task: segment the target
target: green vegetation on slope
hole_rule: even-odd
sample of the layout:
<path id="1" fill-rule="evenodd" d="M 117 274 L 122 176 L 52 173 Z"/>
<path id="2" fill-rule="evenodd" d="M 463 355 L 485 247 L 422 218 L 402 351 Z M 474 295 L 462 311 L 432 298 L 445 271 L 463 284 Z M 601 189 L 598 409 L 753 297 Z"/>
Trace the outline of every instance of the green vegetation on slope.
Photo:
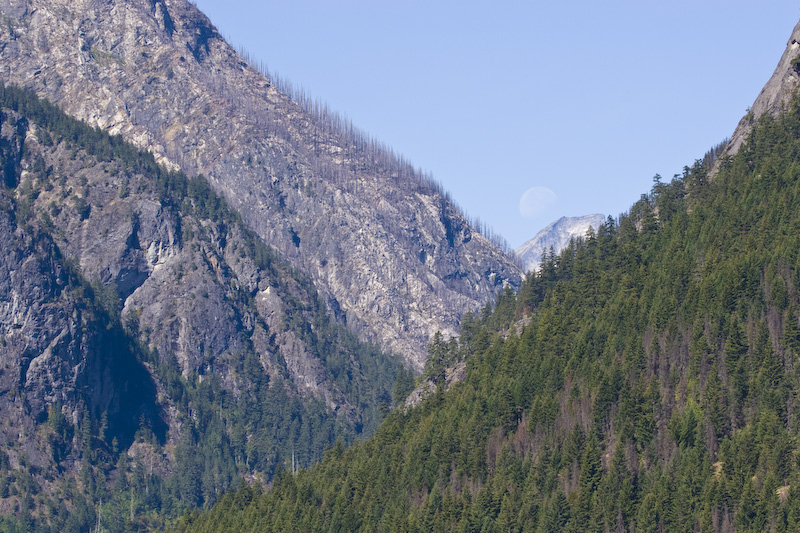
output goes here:
<path id="1" fill-rule="evenodd" d="M 268 492 L 248 485 L 222 498 L 210 512 L 185 516 L 178 531 L 649 531 L 796 531 L 800 526 L 800 443 L 796 437 L 800 420 L 800 300 L 800 109 L 797 103 L 781 118 L 763 117 L 739 155 L 720 162 L 721 171 L 710 181 L 702 161 L 667 183 L 659 182 L 618 221 L 611 220 L 556 257 L 548 256 L 540 272 L 530 278 L 516 295 L 504 291 L 493 308 L 465 326 L 459 343 L 437 345 L 441 361 L 466 360 L 467 379 L 406 413 L 393 411 L 371 439 L 349 448 L 333 447 L 319 466 L 294 474 L 282 473 Z"/>

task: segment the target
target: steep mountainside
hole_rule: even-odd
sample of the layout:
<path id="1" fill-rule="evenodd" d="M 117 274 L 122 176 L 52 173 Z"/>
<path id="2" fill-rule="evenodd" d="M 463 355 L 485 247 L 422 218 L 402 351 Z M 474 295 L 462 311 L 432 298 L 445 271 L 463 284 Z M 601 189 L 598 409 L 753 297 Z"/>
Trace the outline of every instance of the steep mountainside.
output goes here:
<path id="1" fill-rule="evenodd" d="M 399 354 L 418 369 L 423 367 L 427 343 L 437 329 L 452 336 L 463 311 L 477 308 L 491 298 L 506 281 L 517 287 L 521 272 L 500 249 L 472 229 L 464 217 L 428 179 L 392 153 L 316 103 L 297 104 L 241 59 L 194 6 L 183 0 L 0 0 L 4 23 L 0 29 L 0 80 L 25 86 L 56 103 L 72 115 L 123 137 L 191 176 L 201 173 L 240 212 L 246 223 L 314 281 L 329 308 L 363 337 Z"/>
<path id="2" fill-rule="evenodd" d="M 113 508 L 124 504 L 129 513 L 105 511 L 105 526 L 116 530 L 154 524 L 185 509 L 208 504 L 243 476 L 268 481 L 279 467 L 314 464 L 337 438 L 349 443 L 362 433 L 372 433 L 391 401 L 391 388 L 401 362 L 357 341 L 354 334 L 330 318 L 311 281 L 279 258 L 201 178 L 191 179 L 158 166 L 152 156 L 71 118 L 28 92 L 0 85 L 0 463 L 0 515 L 14 513 L 22 530 L 84 531 L 95 521 L 100 501 Z"/>
<path id="3" fill-rule="evenodd" d="M 542 262 L 543 252 L 553 252 L 557 254 L 567 246 L 572 238 L 584 238 L 590 227 L 596 230 L 607 221 L 602 214 L 595 214 L 578 217 L 562 217 L 541 230 L 537 234 L 514 251 L 515 255 L 522 260 L 526 271 L 536 270 Z"/>
<path id="4" fill-rule="evenodd" d="M 460 340 L 437 345 L 440 359 L 453 367 L 463 361 L 466 376 L 460 383 L 450 384 L 445 373 L 436 392 L 414 409 L 393 412 L 370 439 L 347 450 L 335 447 L 316 468 L 280 478 L 268 491 L 247 487 L 226 497 L 208 513 L 186 517 L 178 531 L 328 531 L 755 532 L 800 530 L 800 290 L 800 95 L 795 95 L 782 115 L 763 114 L 736 155 L 725 159 L 712 180 L 701 160 L 669 183 L 656 183 L 624 217 L 604 223 L 592 237 L 574 243 L 524 282 L 519 292 L 503 291 L 492 311 L 464 322 Z"/>
<path id="5" fill-rule="evenodd" d="M 27 462 L 39 466 L 51 463 L 52 442 L 40 440 L 40 424 L 56 415 L 67 419 L 64 425 L 78 426 L 84 413 L 106 418 L 107 430 L 125 444 L 130 445 L 141 418 L 161 432 L 155 385 L 141 362 L 138 347 L 109 317 L 107 311 L 84 294 L 87 289 L 68 258 L 63 256 L 49 234 L 38 227 L 24 226 L 14 207 L 14 200 L 5 190 L 0 193 L 0 342 L 2 349 L 0 364 L 0 431 L 2 435 L 2 462 L 15 468 Z M 6 487 L 3 492 L 2 510 L 8 512 Z M 106 357 L 111 350 L 115 357 Z"/>
<path id="6" fill-rule="evenodd" d="M 789 105 L 800 83 L 800 22 L 795 27 L 788 41 L 787 46 L 773 74 L 750 108 L 748 114 L 742 118 L 730 139 L 723 155 L 733 155 L 737 153 L 749 135 L 756 120 L 765 114 L 777 115 Z"/>

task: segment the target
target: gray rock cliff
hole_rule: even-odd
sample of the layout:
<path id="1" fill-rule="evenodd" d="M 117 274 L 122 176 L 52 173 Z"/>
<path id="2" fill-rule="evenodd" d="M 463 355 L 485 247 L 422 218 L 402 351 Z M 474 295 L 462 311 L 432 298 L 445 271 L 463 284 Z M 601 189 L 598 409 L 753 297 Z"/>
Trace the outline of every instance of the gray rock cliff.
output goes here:
<path id="1" fill-rule="evenodd" d="M 782 110 L 795 93 L 800 81 L 800 27 L 800 21 L 795 27 L 778 64 L 772 76 L 760 92 L 746 116 L 741 119 L 729 141 L 722 157 L 736 154 L 752 130 L 753 122 L 765 114 L 776 114 Z"/>
<path id="2" fill-rule="evenodd" d="M 390 389 L 401 362 L 362 342 L 331 317 L 308 276 L 301 274 L 259 239 L 203 178 L 191 179 L 157 166 L 150 156 L 71 119 L 16 89 L 0 87 L 0 99 L 27 109 L 28 115 L 0 106 L 0 326 L 0 468 L 6 461 L 14 476 L 31 474 L 48 497 L 58 498 L 55 485 L 94 468 L 114 475 L 118 453 L 168 479 L 186 455 L 197 454 L 206 439 L 229 443 L 213 461 L 216 470 L 227 460 L 228 476 L 249 475 L 265 480 L 289 456 L 303 466 L 313 463 L 338 436 L 346 441 L 373 430 L 391 400 Z M 14 496 L 0 490 L 0 515 L 15 507 Z M 231 479 L 222 478 L 206 489 L 210 496 L 229 487 Z"/>
<path id="3" fill-rule="evenodd" d="M 55 441 L 43 438 L 42 423 L 57 416 L 63 418 L 70 427 L 77 427 L 83 419 L 105 419 L 108 431 L 125 447 L 131 443 L 140 420 L 146 420 L 154 430 L 162 434 L 166 428 L 157 399 L 156 384 L 138 357 L 136 346 L 121 329 L 111 324 L 104 309 L 85 299 L 87 288 L 76 275 L 75 269 L 48 234 L 18 218 L 11 208 L 13 201 L 5 191 L 0 191 L 0 435 L 3 443 L 1 451 L 13 468 L 25 463 L 47 472 L 69 469 L 72 461 L 64 460 L 58 468 L 53 464 Z M 38 479 L 47 492 L 51 491 L 56 480 L 50 475 Z M 7 500 L 0 499 L 0 512 L 8 512 Z"/>
<path id="4" fill-rule="evenodd" d="M 460 314 L 489 300 L 506 281 L 516 286 L 522 272 L 494 245 L 471 228 L 462 214 L 428 181 L 404 161 L 315 103 L 297 104 L 249 65 L 224 41 L 205 16 L 185 0 L 0 0 L 0 10 L 6 22 L 0 30 L 0 80 L 25 86 L 56 102 L 72 115 L 125 138 L 152 152 L 158 160 L 193 175 L 203 173 L 241 214 L 249 226 L 312 279 L 332 310 L 363 338 L 401 355 L 418 370 L 424 364 L 426 344 L 436 330 L 455 335 Z"/>

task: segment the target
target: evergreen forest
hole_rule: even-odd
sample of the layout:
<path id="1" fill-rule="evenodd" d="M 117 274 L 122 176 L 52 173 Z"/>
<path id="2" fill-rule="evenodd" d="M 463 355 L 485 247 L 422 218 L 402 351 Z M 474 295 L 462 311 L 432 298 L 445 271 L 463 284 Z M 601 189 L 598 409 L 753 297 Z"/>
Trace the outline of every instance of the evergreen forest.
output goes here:
<path id="1" fill-rule="evenodd" d="M 328 449 L 320 465 L 296 472 L 281 468 L 269 488 L 247 483 L 222 497 L 209 512 L 192 511 L 175 524 L 176 532 L 271 531 L 657 532 L 672 531 L 725 532 L 800 531 L 800 217 L 800 101 L 796 99 L 779 117 L 764 116 L 755 123 L 748 141 L 735 156 L 699 160 L 666 183 L 657 177 L 651 191 L 640 198 L 625 215 L 607 222 L 558 254 L 546 254 L 542 268 L 530 276 L 516 294 L 508 288 L 481 312 L 464 317 L 460 339 L 434 339 L 426 378 L 437 384 L 436 392 L 416 407 L 393 409 L 371 438 L 348 447 L 340 442 Z M 464 381 L 446 386 L 444 369 L 460 363 L 467 365 Z"/>

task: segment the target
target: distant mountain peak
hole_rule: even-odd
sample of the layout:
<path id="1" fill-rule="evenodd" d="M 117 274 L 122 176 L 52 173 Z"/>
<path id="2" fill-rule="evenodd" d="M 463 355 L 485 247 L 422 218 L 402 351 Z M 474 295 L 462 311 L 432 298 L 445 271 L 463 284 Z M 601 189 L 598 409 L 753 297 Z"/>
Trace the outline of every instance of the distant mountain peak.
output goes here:
<path id="1" fill-rule="evenodd" d="M 570 240 L 575 237 L 581 237 L 585 235 L 590 226 L 596 230 L 599 226 L 605 222 L 605 216 L 601 214 L 593 214 L 575 217 L 561 217 L 540 231 L 533 237 L 515 250 L 516 256 L 522 260 L 526 271 L 531 271 L 539 267 L 543 251 L 553 248 L 557 253 L 567 246 Z"/>

